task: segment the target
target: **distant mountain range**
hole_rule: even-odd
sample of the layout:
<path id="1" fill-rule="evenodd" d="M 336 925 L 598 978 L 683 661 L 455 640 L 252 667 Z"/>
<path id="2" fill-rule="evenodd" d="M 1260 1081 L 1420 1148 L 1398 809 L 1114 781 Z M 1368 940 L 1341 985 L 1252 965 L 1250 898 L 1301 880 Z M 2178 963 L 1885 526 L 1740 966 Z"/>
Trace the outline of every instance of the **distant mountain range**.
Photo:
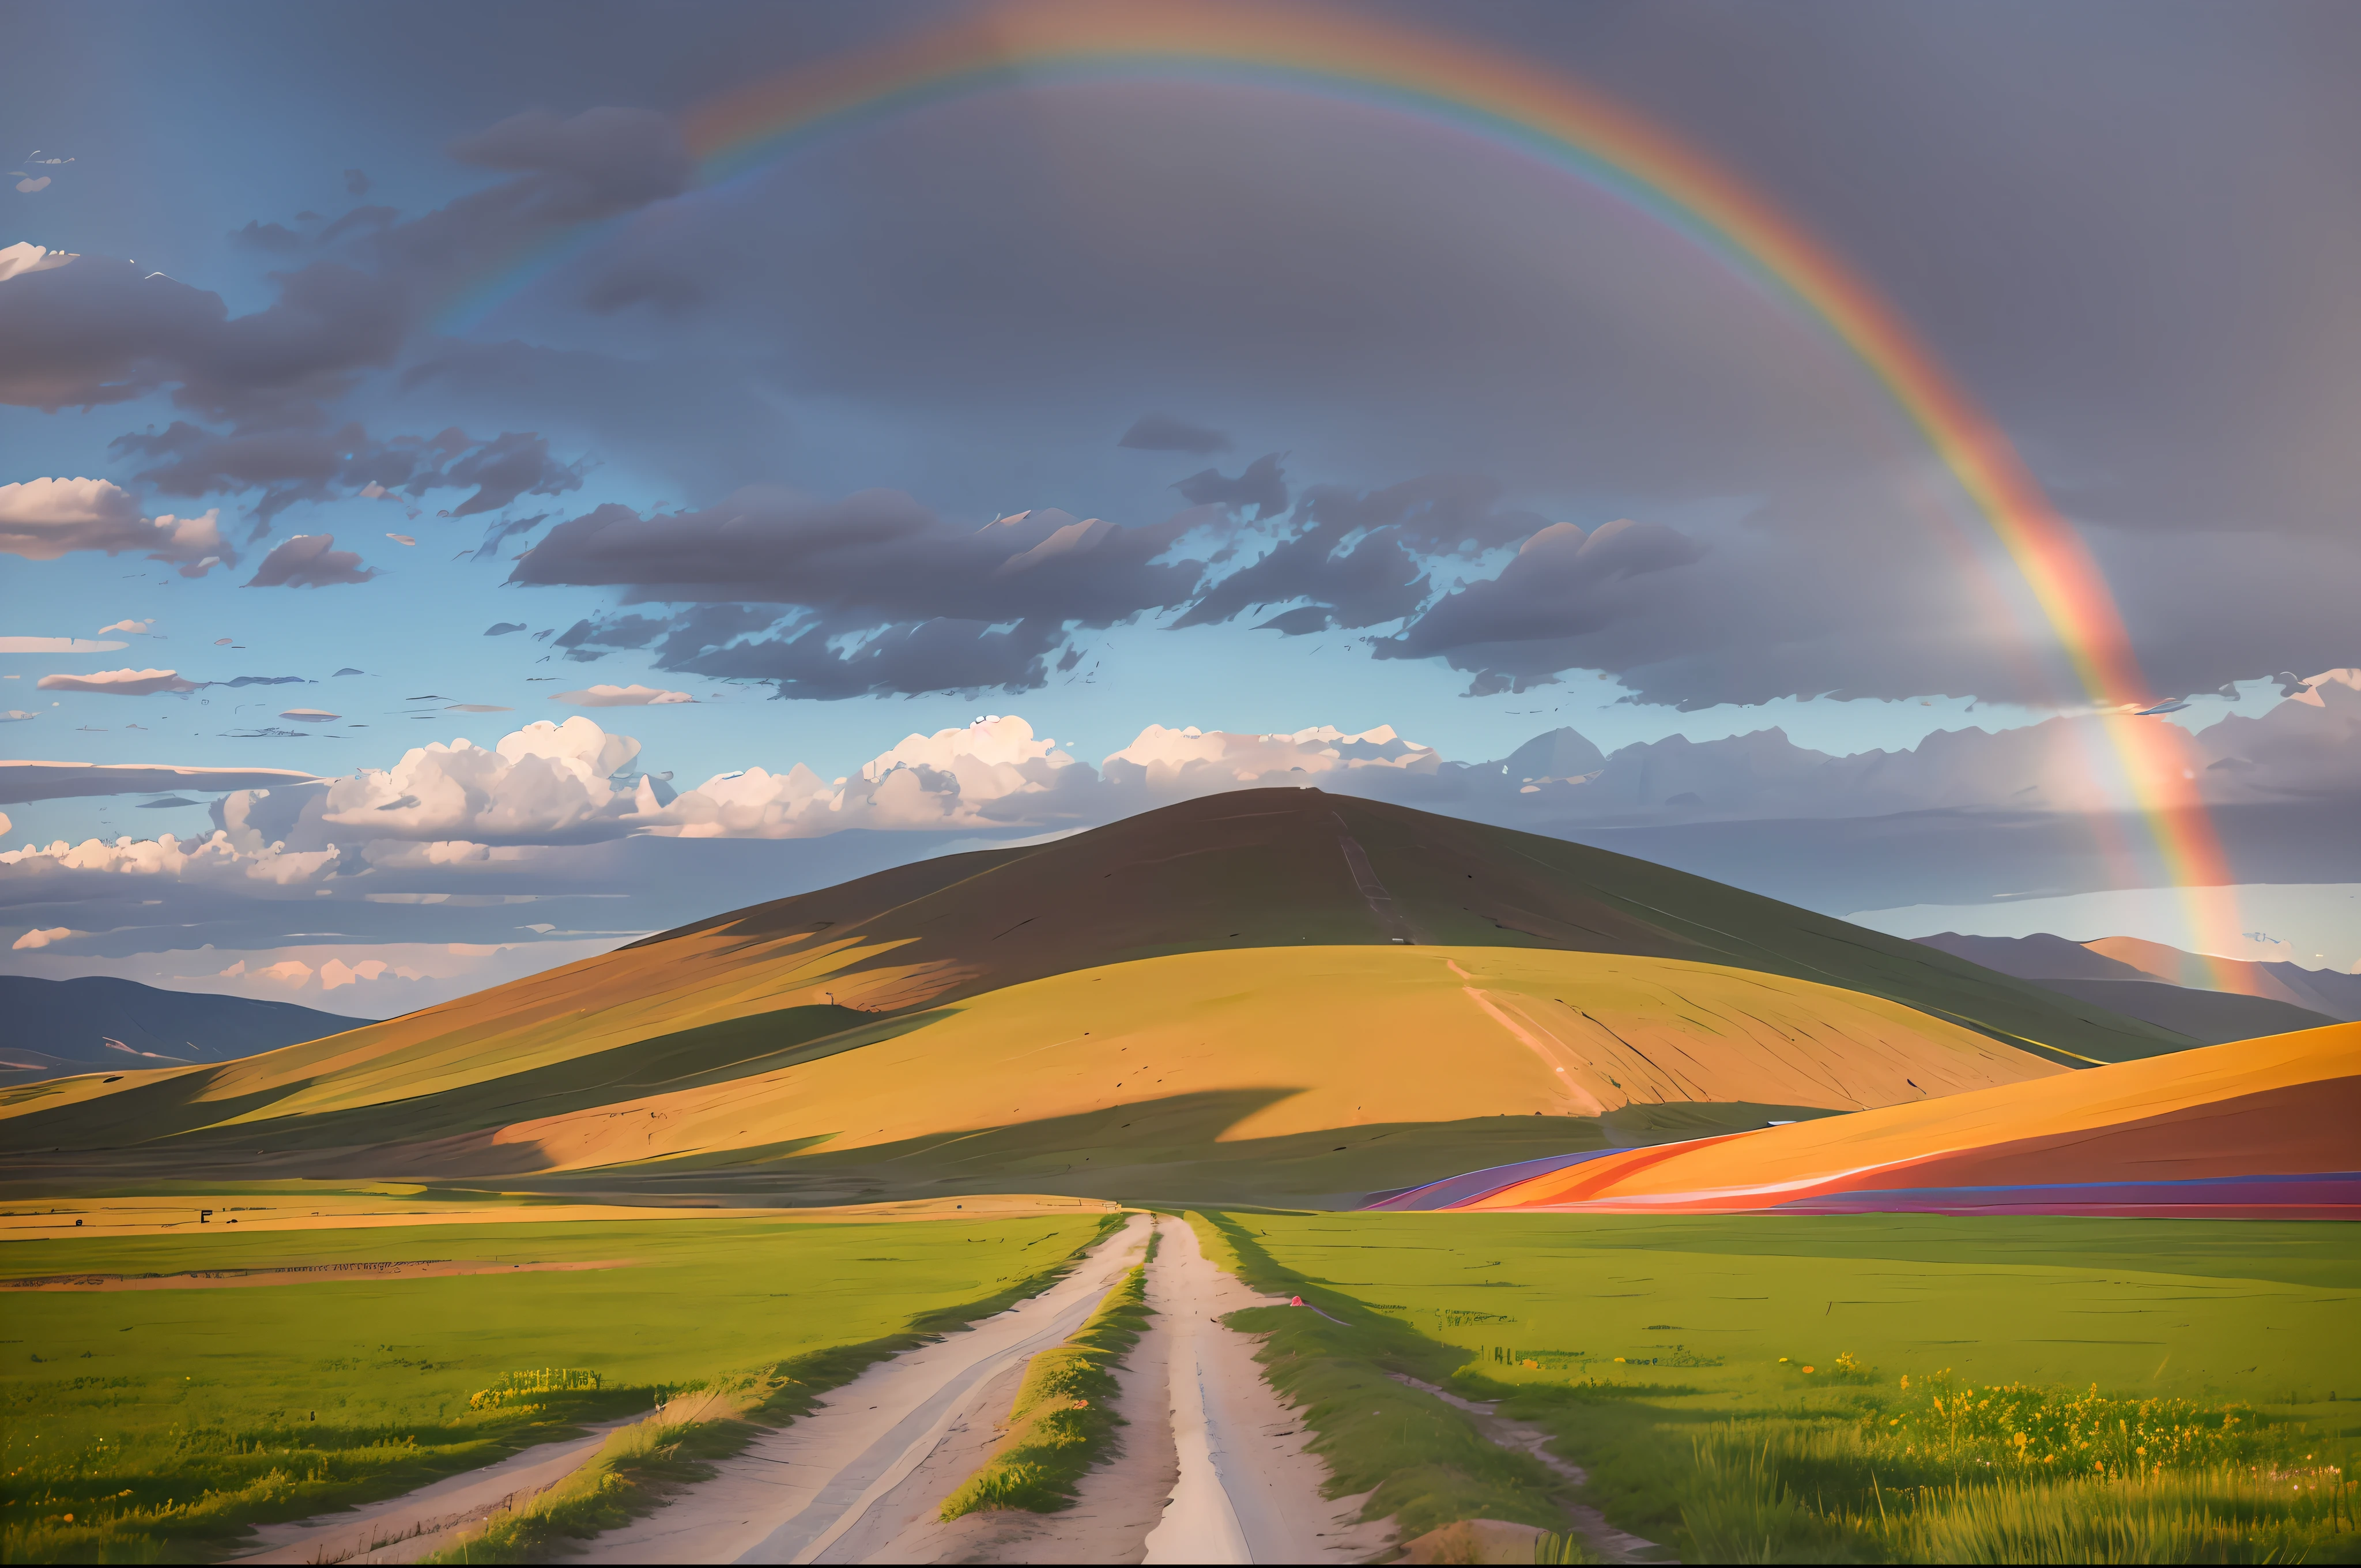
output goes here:
<path id="1" fill-rule="evenodd" d="M 2285 961 L 2262 963 L 2201 957 L 2166 945 L 2128 938 L 2109 938 L 2081 943 L 2044 933 L 2024 938 L 1977 937 L 1947 932 L 1920 939 L 1924 944 L 1968 960 L 2212 1044 L 2361 1020 L 2361 975 L 2309 970 Z"/>
<path id="2" fill-rule="evenodd" d="M 110 976 L 61 980 L 0 974 L 0 1084 L 25 1083 L 60 1076 L 223 1062 L 360 1027 L 374 1021 L 343 1016 L 281 1002 L 170 991 Z"/>

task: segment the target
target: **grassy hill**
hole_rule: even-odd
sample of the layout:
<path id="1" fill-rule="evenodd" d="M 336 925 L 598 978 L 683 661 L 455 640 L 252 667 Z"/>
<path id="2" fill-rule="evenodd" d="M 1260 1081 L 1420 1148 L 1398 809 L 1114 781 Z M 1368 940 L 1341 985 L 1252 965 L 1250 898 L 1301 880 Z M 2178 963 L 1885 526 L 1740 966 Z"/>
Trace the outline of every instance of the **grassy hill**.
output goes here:
<path id="1" fill-rule="evenodd" d="M 1191 802 L 1040 847 L 940 858 L 718 917 L 438 1007 L 230 1064 L 25 1086 L 0 1097 L 11 1147 L 52 1152 L 16 1162 L 16 1176 L 203 1170 L 600 1183 L 633 1191 L 758 1188 L 806 1202 L 904 1190 L 1123 1190 L 1135 1175 L 1156 1185 L 1254 1179 L 1248 1147 L 1293 1173 L 1272 1188 L 1303 1194 L 1399 1186 L 1489 1159 L 1908 1101 L 2184 1048 L 2193 1041 L 1928 948 L 1607 851 L 1311 790 L 1257 790 Z"/>

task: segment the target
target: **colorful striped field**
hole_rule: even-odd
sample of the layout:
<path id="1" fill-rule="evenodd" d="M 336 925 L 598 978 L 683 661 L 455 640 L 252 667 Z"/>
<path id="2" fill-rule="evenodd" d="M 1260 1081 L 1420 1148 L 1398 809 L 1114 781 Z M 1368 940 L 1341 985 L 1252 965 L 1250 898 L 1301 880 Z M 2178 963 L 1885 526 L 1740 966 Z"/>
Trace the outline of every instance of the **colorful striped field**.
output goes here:
<path id="1" fill-rule="evenodd" d="M 1377 1208 L 1621 1212 L 1998 1212 L 2174 1217 L 2361 1219 L 2361 1025 L 2346 1024 L 2012 1083 L 1819 1120 L 1642 1149 L 1620 1149 L 1472 1173 L 1390 1197 Z"/>

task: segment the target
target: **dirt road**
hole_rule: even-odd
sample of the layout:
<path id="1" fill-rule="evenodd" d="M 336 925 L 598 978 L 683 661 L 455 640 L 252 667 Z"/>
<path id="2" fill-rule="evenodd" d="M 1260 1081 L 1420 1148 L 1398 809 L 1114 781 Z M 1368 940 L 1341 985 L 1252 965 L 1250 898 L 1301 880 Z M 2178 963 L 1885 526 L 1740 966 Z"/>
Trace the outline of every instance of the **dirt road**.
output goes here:
<path id="1" fill-rule="evenodd" d="M 1366 1558 L 1385 1541 L 1386 1526 L 1350 1524 L 1360 1499 L 1323 1500 L 1324 1465 L 1302 1448 L 1311 1436 L 1259 1376 L 1253 1340 L 1218 1326 L 1220 1313 L 1268 1302 L 1214 1266 L 1185 1222 L 1137 1217 L 1053 1288 L 993 1319 L 873 1368 L 795 1424 L 767 1436 L 653 1515 L 588 1542 L 588 1561 L 618 1563 L 1341 1563 Z M 1164 1236 L 1148 1283 L 1152 1325 L 1119 1371 L 1125 1419 L 1121 1453 L 1085 1479 L 1076 1508 L 1051 1516 L 990 1511 L 944 1524 L 935 1517 L 942 1500 L 985 1460 L 1028 1359 L 1071 1335 L 1140 1253 L 1154 1225 Z"/>
<path id="2" fill-rule="evenodd" d="M 255 1563 L 412 1563 L 480 1527 L 488 1519 L 554 1485 L 595 1454 L 611 1431 L 639 1417 L 588 1427 L 587 1437 L 533 1447 L 496 1464 L 452 1476 L 399 1497 L 335 1515 L 261 1528 L 245 1552 L 230 1561 Z"/>
<path id="3" fill-rule="evenodd" d="M 1362 1498 L 1323 1499 L 1326 1466 L 1304 1448 L 1312 1435 L 1261 1377 L 1255 1340 L 1220 1326 L 1223 1313 L 1281 1300 L 1255 1294 L 1213 1264 L 1186 1221 L 1139 1215 L 1098 1246 L 1066 1279 L 1009 1310 L 872 1368 L 790 1426 L 766 1434 L 655 1513 L 588 1542 L 580 1558 L 605 1563 L 1312 1563 L 1364 1561 L 1387 1541 L 1388 1523 L 1355 1524 Z M 1119 1450 L 1082 1481 L 1075 1508 L 1048 1516 L 994 1509 L 946 1523 L 936 1518 L 942 1500 L 986 1460 L 1030 1358 L 1071 1335 L 1159 1232 L 1163 1238 L 1147 1280 L 1151 1325 L 1120 1366 Z M 360 1560 L 412 1561 L 509 1495 L 547 1486 L 595 1452 L 598 1439 L 548 1448 L 323 1526 L 266 1533 L 264 1561 L 306 1560 L 324 1548 L 346 1553 L 412 1529 L 425 1533 Z"/>
<path id="4" fill-rule="evenodd" d="M 715 1479 L 689 1489 L 659 1512 L 591 1541 L 583 1556 L 591 1562 L 784 1563 L 846 1561 L 832 1549 L 862 1544 L 887 1519 L 908 1514 L 916 1504 L 906 1483 L 958 1429 L 974 1431 L 985 1391 L 1035 1354 L 1071 1334 L 1130 1264 L 1148 1233 L 1149 1220 L 1137 1215 L 1057 1285 L 1011 1310 L 876 1366 L 829 1396 L 819 1409 L 721 1464 Z"/>

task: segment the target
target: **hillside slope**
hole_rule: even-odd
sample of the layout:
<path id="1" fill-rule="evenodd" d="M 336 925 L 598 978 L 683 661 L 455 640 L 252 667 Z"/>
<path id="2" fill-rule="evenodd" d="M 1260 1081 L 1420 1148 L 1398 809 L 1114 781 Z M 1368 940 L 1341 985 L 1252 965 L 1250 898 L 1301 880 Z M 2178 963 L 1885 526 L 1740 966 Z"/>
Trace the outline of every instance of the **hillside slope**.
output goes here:
<path id="1" fill-rule="evenodd" d="M 1375 1124 L 1433 1125 L 1537 1113 L 1598 1138 L 1597 1117 L 1678 1103 L 1736 1106 L 1734 1125 L 1760 1125 L 1764 1112 L 1847 1109 L 2184 1047 L 2189 1041 L 1915 945 L 1610 853 L 1316 791 L 1261 790 L 1191 802 L 1045 846 L 933 860 L 712 919 L 445 1005 L 221 1067 L 29 1086 L 0 1097 L 13 1142 L 72 1153 L 144 1145 L 143 1159 L 263 1160 L 280 1168 L 512 1176 L 633 1164 L 632 1181 L 657 1176 L 648 1162 L 807 1159 L 816 1168 L 899 1139 L 1000 1139 L 1014 1127 L 1092 1121 L 1159 1087 L 1119 1073 L 1097 1099 L 1052 1092 L 1027 1079 L 1058 1058 L 975 1079 L 972 1064 L 1009 1028 L 1047 1052 L 1075 985 L 1149 1009 L 1127 1027 L 1220 1028 L 1229 1040 L 1221 1075 L 1161 1088 L 1191 1106 L 1191 1147 Z M 1460 1083 L 1465 1048 L 1536 1072 L 1536 1046 L 1502 1043 L 1564 1026 L 1584 1094 L 1537 1102 L 1488 1066 Z M 615 1142 L 585 1135 L 586 1119 L 663 1124 L 686 1114 L 683 1094 L 739 1125 Z M 1469 999 L 1513 954 L 1552 1000 L 1477 1006 Z M 1433 1043 L 1378 1073 L 1312 1039 Z M 1550 1008 L 1614 1012 L 1617 985 L 1645 991 L 1611 1029 L 1640 1058 Z M 905 1104 L 881 1119 L 858 1107 L 861 1081 Z M 1004 1081 L 1027 1090 L 996 1108 Z"/>
<path id="2" fill-rule="evenodd" d="M 1224 1142 L 1388 1123 L 1506 1115 L 1596 1117 L 1634 1103 L 1751 1103 L 1848 1111 L 2067 1072 L 2066 1069 L 1927 1014 L 1832 987 L 1674 960 L 1501 948 L 1327 947 L 1181 954 L 1048 977 L 881 1027 L 847 1031 L 708 1080 L 617 1099 L 604 1081 L 587 1105 L 552 1075 L 544 1102 L 522 1100 L 514 1080 L 438 1097 L 436 1133 L 498 1128 L 469 1146 L 489 1168 L 565 1170 L 825 1142 L 831 1154 L 911 1139 L 963 1136 L 995 1124 L 1089 1115 L 1191 1094 L 1257 1098 L 1217 1135 Z M 222 1138 L 269 1137 L 296 1102 L 313 1117 L 366 1109 L 331 1097 L 334 1081 L 223 1124 Z M 452 1169 L 465 1167 L 470 1152 L 454 1145 L 436 1156 Z M 427 1112 L 414 1101 L 403 1109 L 414 1127 Z"/>

